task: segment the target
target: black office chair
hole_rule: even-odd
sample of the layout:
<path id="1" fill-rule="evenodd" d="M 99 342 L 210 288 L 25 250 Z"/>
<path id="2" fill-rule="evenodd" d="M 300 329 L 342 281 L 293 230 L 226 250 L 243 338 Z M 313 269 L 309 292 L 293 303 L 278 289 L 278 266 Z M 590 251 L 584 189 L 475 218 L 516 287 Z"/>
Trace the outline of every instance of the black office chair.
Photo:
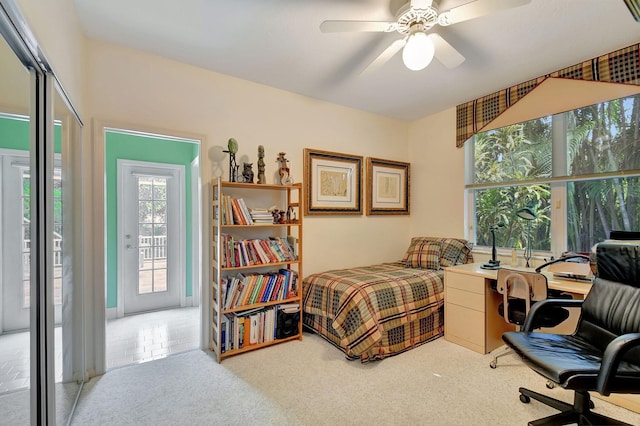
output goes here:
<path id="1" fill-rule="evenodd" d="M 590 292 L 584 300 L 549 300 L 538 302 L 531 310 L 520 332 L 508 332 L 503 334 L 504 342 L 521 356 L 525 364 L 541 375 L 566 389 L 574 390 L 574 404 L 569 404 L 524 388 L 519 389 L 521 402 L 527 403 L 533 398 L 562 412 L 529 423 L 529 425 L 564 424 L 572 423 L 585 424 L 625 424 L 591 411 L 594 406 L 588 391 L 595 391 L 606 396 L 615 393 L 640 394 L 640 245 L 620 242 L 599 243 L 596 248 L 596 261 L 597 273 Z M 531 331 L 538 312 L 548 306 L 581 307 L 581 314 L 576 331 L 570 335 L 546 334 Z"/>
<path id="2" fill-rule="evenodd" d="M 498 307 L 498 311 L 507 323 L 522 326 L 530 309 L 535 303 L 548 298 L 549 294 L 548 284 L 546 276 L 540 273 L 503 268 L 498 270 L 496 285 L 496 290 L 503 295 L 503 301 Z M 561 307 L 553 306 L 543 310 L 537 318 L 533 328 L 550 327 L 555 327 L 567 319 L 570 311 Z M 513 352 L 510 348 L 506 347 L 495 351 L 494 358 L 490 363 L 490 367 L 496 369 L 498 358 Z M 561 293 L 557 293 L 556 297 L 560 297 Z M 552 383 L 547 386 L 553 387 Z"/>

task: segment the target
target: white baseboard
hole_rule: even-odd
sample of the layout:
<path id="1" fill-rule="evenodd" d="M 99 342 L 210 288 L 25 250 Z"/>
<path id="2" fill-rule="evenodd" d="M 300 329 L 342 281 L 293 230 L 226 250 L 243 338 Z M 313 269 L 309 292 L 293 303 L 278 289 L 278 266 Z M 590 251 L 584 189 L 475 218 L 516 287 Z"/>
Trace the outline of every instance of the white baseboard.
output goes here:
<path id="1" fill-rule="evenodd" d="M 106 311 L 106 320 L 110 320 L 118 318 L 117 317 L 117 308 L 113 307 L 115 308 L 107 308 Z"/>
<path id="2" fill-rule="evenodd" d="M 110 320 L 118 318 L 117 311 L 117 307 L 113 307 L 115 308 L 107 308 L 106 311 L 106 320 Z M 185 303 L 183 307 L 198 306 L 197 302 L 198 301 L 191 296 L 187 296 L 189 297 L 185 297 Z M 196 302 L 194 305 L 194 301 Z"/>

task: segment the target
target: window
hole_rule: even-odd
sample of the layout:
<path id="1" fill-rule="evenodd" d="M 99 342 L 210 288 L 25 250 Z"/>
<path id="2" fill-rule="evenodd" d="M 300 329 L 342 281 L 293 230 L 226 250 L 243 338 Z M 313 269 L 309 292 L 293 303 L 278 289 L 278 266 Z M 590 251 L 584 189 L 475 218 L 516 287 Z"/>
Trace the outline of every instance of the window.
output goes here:
<path id="1" fill-rule="evenodd" d="M 607 238 L 611 230 L 640 230 L 640 94 L 585 107 L 554 116 L 550 116 L 477 134 L 467 146 L 473 160 L 466 176 L 473 177 L 466 187 L 472 201 L 471 221 L 475 243 L 482 246 L 491 244 L 490 226 L 501 225 L 496 231 L 496 246 L 504 248 L 523 249 L 527 242 L 528 226 L 531 226 L 533 251 L 557 254 L 563 251 L 589 251 L 594 244 Z M 514 213 L 522 207 L 532 207 L 537 214 L 537 218 L 528 223 Z"/>

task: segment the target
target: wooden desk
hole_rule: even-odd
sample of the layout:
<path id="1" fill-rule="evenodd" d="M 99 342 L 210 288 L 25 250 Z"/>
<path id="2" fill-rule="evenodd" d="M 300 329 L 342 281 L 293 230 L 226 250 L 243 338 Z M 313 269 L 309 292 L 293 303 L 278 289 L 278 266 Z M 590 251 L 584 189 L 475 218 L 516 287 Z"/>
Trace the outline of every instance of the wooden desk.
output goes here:
<path id="1" fill-rule="evenodd" d="M 515 330 L 515 326 L 506 322 L 498 313 L 498 306 L 502 301 L 502 296 L 492 289 L 497 277 L 497 270 L 489 270 L 480 268 L 481 262 L 445 268 L 445 339 L 473 350 L 480 353 L 485 354 L 504 344 L 500 336 L 506 331 Z M 561 290 L 572 294 L 575 299 L 584 299 L 591 287 L 591 283 L 572 280 L 559 279 L 546 272 L 549 289 Z M 571 309 L 572 313 L 567 321 L 557 328 L 550 329 L 556 332 L 572 332 L 575 328 L 579 314 L 576 309 Z M 527 270 L 526 268 L 512 268 L 514 269 Z"/>

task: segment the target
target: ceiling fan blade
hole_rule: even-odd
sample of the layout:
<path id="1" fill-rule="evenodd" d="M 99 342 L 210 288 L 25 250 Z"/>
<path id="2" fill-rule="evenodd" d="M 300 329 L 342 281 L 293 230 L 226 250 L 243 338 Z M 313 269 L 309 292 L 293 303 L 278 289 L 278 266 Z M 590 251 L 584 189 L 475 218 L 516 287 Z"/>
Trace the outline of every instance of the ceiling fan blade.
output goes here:
<path id="1" fill-rule="evenodd" d="M 453 8 L 451 10 L 441 13 L 438 18 L 438 23 L 443 26 L 450 25 L 472 19 L 499 11 L 521 6 L 530 3 L 531 0 L 477 0 L 472 2 Z"/>
<path id="2" fill-rule="evenodd" d="M 640 2 L 637 0 L 624 0 L 625 3 L 631 13 L 633 17 L 636 21 L 640 22 Z"/>
<path id="3" fill-rule="evenodd" d="M 446 67 L 451 69 L 456 67 L 463 63 L 465 59 L 458 51 L 439 35 L 435 33 L 431 33 L 427 35 L 433 42 L 435 51 L 434 56 L 439 61 Z"/>
<path id="4" fill-rule="evenodd" d="M 360 73 L 361 75 L 369 73 L 377 69 L 384 64 L 389 60 L 399 51 L 405 46 L 406 42 L 406 38 L 402 38 L 395 41 L 389 46 L 375 59 Z"/>
<path id="5" fill-rule="evenodd" d="M 391 32 L 396 31 L 397 26 L 396 22 L 366 21 L 329 20 L 321 22 L 320 29 L 322 33 L 341 32 Z"/>

